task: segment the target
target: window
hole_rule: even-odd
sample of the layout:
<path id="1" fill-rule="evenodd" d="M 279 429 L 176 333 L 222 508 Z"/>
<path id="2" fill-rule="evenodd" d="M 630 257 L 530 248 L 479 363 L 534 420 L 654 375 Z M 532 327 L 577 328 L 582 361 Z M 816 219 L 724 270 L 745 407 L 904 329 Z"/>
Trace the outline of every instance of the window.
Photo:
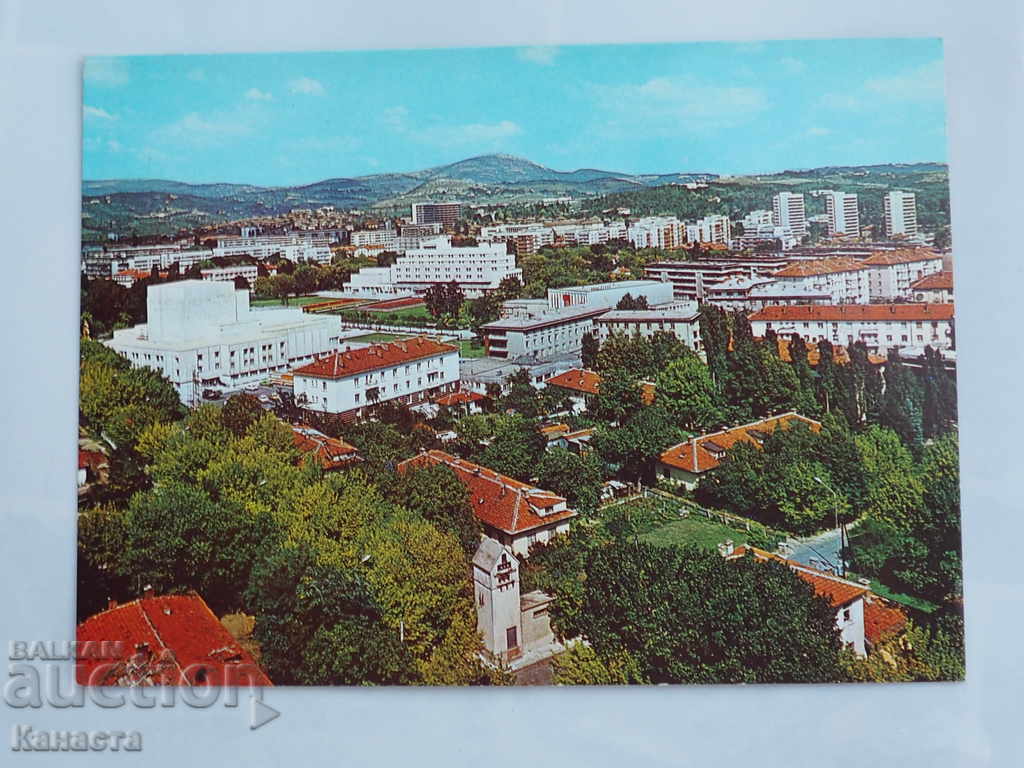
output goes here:
<path id="1" fill-rule="evenodd" d="M 843 621 L 848 623 L 851 619 L 851 609 L 847 608 L 843 610 Z"/>
<path id="2" fill-rule="evenodd" d="M 506 641 L 507 649 L 511 651 L 518 647 L 517 628 L 514 626 L 506 629 Z"/>

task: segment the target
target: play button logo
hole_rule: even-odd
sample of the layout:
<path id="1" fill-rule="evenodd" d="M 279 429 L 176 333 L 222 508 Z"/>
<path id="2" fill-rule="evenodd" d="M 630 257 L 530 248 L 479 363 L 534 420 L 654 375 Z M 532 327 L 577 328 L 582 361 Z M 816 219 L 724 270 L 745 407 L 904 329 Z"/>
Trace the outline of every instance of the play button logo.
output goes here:
<path id="1" fill-rule="evenodd" d="M 251 722 L 250 729 L 253 730 L 259 728 L 280 716 L 281 712 L 263 703 L 258 697 L 254 695 L 251 700 Z"/>

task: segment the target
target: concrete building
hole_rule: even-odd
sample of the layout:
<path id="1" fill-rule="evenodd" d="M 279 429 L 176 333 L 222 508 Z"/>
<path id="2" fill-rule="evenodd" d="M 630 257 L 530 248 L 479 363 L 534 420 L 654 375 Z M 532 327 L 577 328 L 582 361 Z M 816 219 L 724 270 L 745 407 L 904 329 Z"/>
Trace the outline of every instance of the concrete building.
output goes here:
<path id="1" fill-rule="evenodd" d="M 760 258 L 754 256 L 747 258 L 688 261 L 668 261 L 652 263 L 644 267 L 645 275 L 649 279 L 671 283 L 675 300 L 703 300 L 709 287 L 732 279 L 768 276 L 786 266 L 787 260 L 773 257 Z"/>
<path id="2" fill-rule="evenodd" d="M 834 304 L 858 303 L 867 304 L 871 298 L 869 277 L 871 272 L 866 263 L 850 258 L 835 257 L 819 260 L 794 262 L 771 275 L 780 288 L 811 293 L 827 293 Z"/>
<path id="3" fill-rule="evenodd" d="M 913 301 L 935 303 L 953 303 L 953 273 L 948 271 L 930 273 L 911 284 L 910 289 Z"/>
<path id="4" fill-rule="evenodd" d="M 547 293 L 549 306 L 553 309 L 578 306 L 601 307 L 612 310 L 628 293 L 633 299 L 645 298 L 649 306 L 673 302 L 673 290 L 670 283 L 656 280 L 627 280 L 623 281 L 549 289 Z"/>
<path id="5" fill-rule="evenodd" d="M 767 306 L 749 317 L 754 336 L 763 336 L 770 329 L 780 336 L 800 335 L 807 343 L 816 343 L 821 340 L 845 346 L 853 342 L 864 342 L 869 352 L 885 356 L 890 349 L 927 345 L 940 350 L 954 347 L 953 323 L 954 319 L 953 304 L 895 304 L 800 306 Z"/>
<path id="6" fill-rule="evenodd" d="M 656 333 L 668 333 L 696 352 L 702 351 L 699 321 L 700 315 L 696 301 L 675 303 L 669 308 L 661 308 L 649 310 L 614 310 L 597 317 L 595 321 L 596 334 L 602 345 L 612 333 L 621 333 L 631 336 L 638 335 L 649 340 Z"/>
<path id="7" fill-rule="evenodd" d="M 189 280 L 150 286 L 147 291 L 147 323 L 114 331 L 113 339 L 105 343 L 136 366 L 156 369 L 174 385 L 184 404 L 198 403 L 204 388 L 234 388 L 311 361 L 337 348 L 341 321 L 335 316 L 306 314 L 300 309 L 249 310 L 249 291 L 236 291 L 232 283 Z"/>
<path id="8" fill-rule="evenodd" d="M 459 389 L 459 348 L 424 337 L 410 339 L 335 352 L 293 371 L 293 386 L 296 404 L 303 409 L 325 413 L 340 414 L 343 420 L 355 419 L 379 404 L 392 401 L 405 405 L 416 405 Z"/>
<path id="9" fill-rule="evenodd" d="M 535 360 L 544 360 L 567 354 L 578 354 L 582 348 L 583 335 L 594 332 L 594 319 L 608 311 L 606 306 L 577 305 L 558 309 L 549 308 L 526 316 L 504 318 L 481 326 L 486 354 L 491 357 L 510 359 L 530 357 Z"/>
<path id="10" fill-rule="evenodd" d="M 802 424 L 815 432 L 820 431 L 820 423 L 793 412 L 780 415 L 763 419 L 739 426 L 699 436 L 669 448 L 659 456 L 657 471 L 658 476 L 668 481 L 681 484 L 692 491 L 703 476 L 719 467 L 730 449 L 740 441 L 760 448 L 767 436 L 777 429 L 788 429 L 797 424 Z"/>
<path id="11" fill-rule="evenodd" d="M 503 243 L 484 243 L 474 246 L 453 246 L 448 235 L 422 240 L 418 247 L 410 249 L 396 258 L 395 263 L 389 267 L 364 268 L 352 275 L 344 287 L 344 291 L 361 295 L 397 296 L 423 292 L 435 283 L 457 282 L 468 298 L 475 298 L 498 287 L 502 280 L 510 276 L 521 280 L 521 271 L 516 266 L 515 255 L 509 253 Z"/>
<path id="12" fill-rule="evenodd" d="M 826 191 L 825 199 L 828 233 L 830 237 L 842 236 L 859 237 L 860 233 L 860 224 L 857 194 L 835 191 Z"/>
<path id="13" fill-rule="evenodd" d="M 913 238 L 918 235 L 918 227 L 916 211 L 916 197 L 914 193 L 895 190 L 883 195 L 883 206 L 885 233 L 886 237 L 896 237 Z"/>
<path id="14" fill-rule="evenodd" d="M 750 309 L 750 293 L 756 287 L 764 285 L 774 285 L 775 281 L 769 277 L 750 277 L 745 276 L 727 279 L 705 288 L 704 302 L 728 311 L 740 310 L 744 311 Z"/>
<path id="15" fill-rule="evenodd" d="M 393 228 L 380 228 L 382 229 L 357 231 L 351 234 L 350 243 L 357 248 L 374 247 L 384 250 L 395 250 L 397 246 L 397 240 L 398 236 L 396 232 Z"/>
<path id="16" fill-rule="evenodd" d="M 254 285 L 259 273 L 259 268 L 254 264 L 241 264 L 232 266 L 212 268 L 208 268 L 199 270 L 203 281 L 217 281 L 232 282 L 237 278 L 243 278 L 248 282 L 250 289 Z"/>
<path id="17" fill-rule="evenodd" d="M 728 244 L 731 240 L 731 224 L 729 218 L 723 215 L 710 215 L 698 220 L 695 224 L 686 226 L 686 239 L 691 242 Z"/>
<path id="18" fill-rule="evenodd" d="M 778 242 L 783 251 L 796 247 L 799 243 L 799 239 L 789 227 L 779 226 L 769 223 L 761 223 L 744 227 L 743 234 L 733 238 L 730 242 L 732 247 L 739 249 L 755 248 L 764 243 Z"/>
<path id="19" fill-rule="evenodd" d="M 878 301 L 890 301 L 896 299 L 911 299 L 913 292 L 911 286 L 923 277 L 941 272 L 943 268 L 943 256 L 927 248 L 911 248 L 907 249 L 881 251 L 874 253 L 862 262 L 869 270 L 869 286 L 871 299 Z"/>
<path id="20" fill-rule="evenodd" d="M 537 650 L 545 658 L 562 649 L 555 640 L 551 627 L 548 609 L 554 598 L 538 590 L 523 595 L 520 590 L 519 561 L 511 549 L 492 538 L 484 537 L 472 559 L 474 595 L 477 613 L 477 628 L 489 656 L 515 668 L 517 661 L 535 662 L 540 658 L 531 658 Z"/>
<path id="21" fill-rule="evenodd" d="M 218 257 L 247 255 L 261 261 L 277 256 L 299 263 L 304 262 L 322 264 L 331 263 L 332 257 L 328 237 L 306 233 L 294 233 L 286 235 L 259 235 L 252 237 L 223 236 L 217 238 L 213 254 Z"/>
<path id="22" fill-rule="evenodd" d="M 453 202 L 444 202 L 440 203 L 428 202 L 426 203 L 416 203 L 412 205 L 412 223 L 417 224 L 441 224 L 445 230 L 453 230 L 461 215 L 461 204 Z"/>
<path id="23" fill-rule="evenodd" d="M 794 235 L 800 238 L 807 234 L 807 229 L 804 198 L 803 194 L 798 194 L 786 192 L 780 192 L 773 196 L 773 223 L 777 226 L 788 227 Z"/>
<path id="24" fill-rule="evenodd" d="M 657 248 L 670 250 L 682 247 L 685 241 L 685 226 L 675 217 L 646 217 L 638 220 L 629 226 L 627 230 L 627 238 L 637 249 L 650 248 Z"/>
<path id="25" fill-rule="evenodd" d="M 398 464 L 397 471 L 403 473 L 420 468 L 442 465 L 450 468 L 469 493 L 473 512 L 482 525 L 485 535 L 496 540 L 522 558 L 528 557 L 532 544 L 549 542 L 554 536 L 569 532 L 570 520 L 578 514 L 568 507 L 566 498 L 500 474 L 486 467 L 461 459 L 439 450 L 429 450 Z"/>

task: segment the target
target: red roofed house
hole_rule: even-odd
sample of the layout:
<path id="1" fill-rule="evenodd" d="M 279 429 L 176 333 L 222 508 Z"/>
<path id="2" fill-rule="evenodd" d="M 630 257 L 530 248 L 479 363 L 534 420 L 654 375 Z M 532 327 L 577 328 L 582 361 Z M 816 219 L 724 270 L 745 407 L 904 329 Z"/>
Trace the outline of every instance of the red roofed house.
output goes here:
<path id="1" fill-rule="evenodd" d="M 900 631 L 906 625 L 906 616 L 898 609 L 889 605 L 863 585 L 810 567 L 763 550 L 746 546 L 735 547 L 728 541 L 718 546 L 720 554 L 727 559 L 738 559 L 749 554 L 760 561 L 774 560 L 787 566 L 799 577 L 813 587 L 817 596 L 827 598 L 836 612 L 836 625 L 845 646 L 861 656 L 865 655 L 870 647 Z"/>
<path id="2" fill-rule="evenodd" d="M 941 272 L 943 267 L 943 257 L 931 249 L 919 247 L 875 252 L 861 263 L 869 268 L 870 294 L 872 299 L 887 301 L 904 298 L 910 298 L 912 294 L 912 284 L 926 275 Z"/>
<path id="3" fill-rule="evenodd" d="M 827 293 L 835 304 L 857 303 L 866 305 L 870 299 L 869 278 L 870 270 L 859 260 L 848 257 L 832 257 L 813 261 L 797 261 L 772 274 L 779 287 L 789 291 L 797 290 L 809 293 Z"/>
<path id="4" fill-rule="evenodd" d="M 821 423 L 792 412 L 757 421 L 744 425 L 696 437 L 667 449 L 659 457 L 658 472 L 661 477 L 679 483 L 692 491 L 704 474 L 718 467 L 730 448 L 738 442 L 745 442 L 758 446 L 777 428 L 786 429 L 801 422 L 815 432 L 820 431 Z"/>
<path id="5" fill-rule="evenodd" d="M 549 491 L 540 489 L 438 450 L 429 450 L 399 464 L 397 470 L 401 473 L 419 468 L 440 465 L 448 466 L 468 490 L 473 511 L 482 524 L 486 535 L 511 548 L 519 556 L 528 557 L 530 545 L 539 542 L 547 542 L 556 535 L 569 531 L 569 521 L 578 514 L 567 507 L 567 500 Z"/>
<path id="6" fill-rule="evenodd" d="M 900 304 L 790 306 L 767 306 L 749 316 L 753 335 L 764 337 L 769 329 L 782 337 L 801 336 L 808 343 L 816 343 L 821 340 L 845 346 L 857 341 L 863 341 L 870 352 L 885 356 L 891 348 L 929 345 L 934 349 L 953 348 L 954 304 L 926 304 L 904 303 Z"/>
<path id="7" fill-rule="evenodd" d="M 468 390 L 460 390 L 442 395 L 434 399 L 434 403 L 439 406 L 447 407 L 455 411 L 468 414 L 479 413 L 483 410 L 483 406 L 490 398 L 482 394 Z"/>
<path id="8" fill-rule="evenodd" d="M 355 447 L 339 439 L 330 437 L 315 429 L 304 425 L 291 425 L 295 447 L 302 453 L 304 458 L 308 457 L 315 461 L 326 471 L 344 468 L 362 461 Z"/>
<path id="9" fill-rule="evenodd" d="M 574 413 L 581 413 L 587 409 L 593 397 L 597 395 L 600 387 L 601 375 L 593 371 L 585 369 L 572 369 L 547 380 L 547 385 L 557 387 L 568 392 Z M 655 387 L 652 382 L 640 381 L 642 402 L 646 405 L 653 403 L 655 396 Z"/>
<path id="10" fill-rule="evenodd" d="M 405 340 L 371 345 L 366 347 L 332 353 L 293 371 L 293 387 L 296 404 L 304 409 L 341 415 L 344 421 L 356 418 L 375 405 L 389 401 L 412 405 L 458 390 L 460 381 L 458 347 L 421 336 Z"/>
<path id="11" fill-rule="evenodd" d="M 76 665 L 76 679 L 80 685 L 131 686 L 174 685 L 273 685 L 252 657 L 224 627 L 200 596 L 194 593 L 156 597 L 148 587 L 144 597 L 123 605 L 112 602 L 108 609 L 92 616 L 78 625 L 76 636 L 80 653 Z M 90 649 L 102 648 L 105 652 L 93 654 Z"/>
<path id="12" fill-rule="evenodd" d="M 953 271 L 944 271 L 929 274 L 917 280 L 910 285 L 910 289 L 913 300 L 918 302 L 945 303 L 953 302 Z"/>

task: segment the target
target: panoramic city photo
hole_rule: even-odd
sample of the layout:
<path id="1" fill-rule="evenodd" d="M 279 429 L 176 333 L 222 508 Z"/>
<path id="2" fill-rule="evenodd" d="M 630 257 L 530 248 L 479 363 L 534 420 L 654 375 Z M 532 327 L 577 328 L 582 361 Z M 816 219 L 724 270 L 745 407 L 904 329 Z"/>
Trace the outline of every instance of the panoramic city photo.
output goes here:
<path id="1" fill-rule="evenodd" d="M 115 650 L 77 663 L 79 683 L 101 686 L 560 685 L 958 681 L 965 678 L 953 261 L 942 41 L 916 38 L 88 58 L 83 71 L 76 637 Z"/>

